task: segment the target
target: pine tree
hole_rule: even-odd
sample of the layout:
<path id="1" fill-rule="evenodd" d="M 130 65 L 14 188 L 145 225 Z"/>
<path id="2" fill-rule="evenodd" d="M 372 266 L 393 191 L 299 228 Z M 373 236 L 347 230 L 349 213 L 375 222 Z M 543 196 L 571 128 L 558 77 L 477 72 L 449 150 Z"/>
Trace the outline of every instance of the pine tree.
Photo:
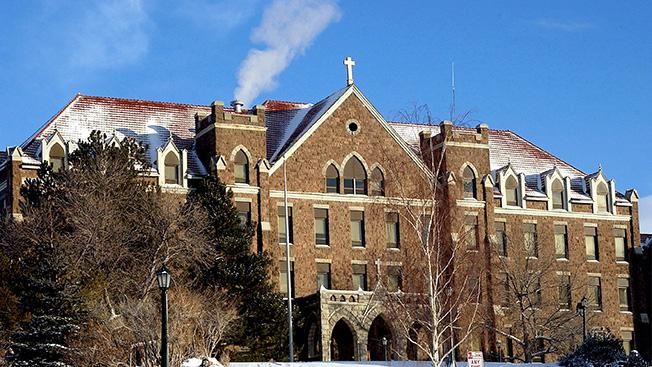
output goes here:
<path id="1" fill-rule="evenodd" d="M 19 305 L 25 316 L 25 320 L 20 322 L 12 337 L 10 363 L 12 367 L 25 366 L 46 367 L 55 366 L 59 367 L 68 366 L 74 355 L 69 343 L 71 337 L 79 331 L 83 313 L 77 285 L 65 278 L 64 268 L 55 252 L 55 247 L 48 244 L 37 244 L 30 252 L 26 258 L 22 259 L 20 265 L 21 275 L 17 290 L 19 297 Z"/>
<path id="2" fill-rule="evenodd" d="M 259 360 L 278 359 L 285 357 L 287 341 L 286 313 L 282 297 L 274 288 L 269 279 L 271 260 L 266 253 L 252 251 L 253 225 L 242 225 L 237 210 L 233 205 L 232 194 L 218 178 L 211 176 L 203 180 L 189 196 L 188 201 L 190 205 L 197 204 L 205 208 L 210 222 L 212 243 L 219 255 L 210 270 L 204 277 L 206 284 L 216 285 L 227 290 L 229 294 L 239 301 L 240 328 L 232 333 L 231 340 L 234 344 L 246 347 L 248 353 L 234 356 L 235 359 Z"/>

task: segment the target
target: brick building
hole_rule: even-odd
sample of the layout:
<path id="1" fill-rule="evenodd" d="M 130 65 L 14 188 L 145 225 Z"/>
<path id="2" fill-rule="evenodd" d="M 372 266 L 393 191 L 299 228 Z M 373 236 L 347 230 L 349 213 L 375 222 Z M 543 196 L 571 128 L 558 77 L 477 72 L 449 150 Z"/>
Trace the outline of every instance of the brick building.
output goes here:
<path id="1" fill-rule="evenodd" d="M 641 348 L 645 345 L 636 332 L 642 312 L 630 298 L 638 293 L 630 279 L 629 254 L 640 244 L 637 191 L 620 192 L 602 170 L 587 174 L 510 131 L 490 129 L 485 123 L 474 128 L 453 126 L 449 121 L 434 125 L 387 122 L 355 84 L 351 84 L 314 104 L 270 100 L 248 109 L 237 103 L 227 107 L 219 100 L 207 106 L 78 95 L 23 144 L 0 153 L 0 207 L 19 218 L 19 187 L 26 178 L 34 177 L 40 162 L 49 161 L 57 168 L 64 168 L 76 142 L 97 128 L 118 140 L 128 135 L 149 144 L 153 167 L 150 174 L 166 191 L 183 194 L 192 188 L 196 179 L 215 173 L 230 187 L 243 220 L 256 222 L 255 250 L 267 250 L 279 264 L 273 277 L 279 280 L 279 290 L 286 293 L 285 246 L 286 236 L 291 244 L 293 294 L 309 314 L 298 339 L 303 359 L 382 359 L 381 339 L 390 339 L 391 356 L 398 358 L 410 356 L 408 342 L 399 337 L 374 289 L 410 289 L 410 282 L 401 275 L 401 266 L 415 254 L 410 249 L 418 239 L 395 208 L 396 199 L 421 199 L 419 178 L 432 173 L 432 156 L 441 157 L 442 190 L 437 192 L 448 211 L 449 238 L 456 239 L 454 222 L 474 231 L 476 260 L 487 272 L 477 281 L 483 295 L 481 309 L 493 325 L 480 329 L 459 350 L 476 349 L 508 359 L 521 353 L 504 334 L 510 327 L 510 305 L 501 303 L 499 260 L 553 257 L 556 288 L 542 292 L 541 297 L 554 300 L 555 307 L 574 313 L 576 304 L 585 294 L 590 300 L 589 327 L 607 327 L 625 340 L 627 348 Z M 284 204 L 284 170 L 287 178 L 288 216 Z M 578 281 L 572 289 L 563 285 L 571 276 Z M 535 247 L 527 245 L 527 239 L 537 242 Z M 500 244 L 499 253 L 494 252 L 494 244 Z"/>

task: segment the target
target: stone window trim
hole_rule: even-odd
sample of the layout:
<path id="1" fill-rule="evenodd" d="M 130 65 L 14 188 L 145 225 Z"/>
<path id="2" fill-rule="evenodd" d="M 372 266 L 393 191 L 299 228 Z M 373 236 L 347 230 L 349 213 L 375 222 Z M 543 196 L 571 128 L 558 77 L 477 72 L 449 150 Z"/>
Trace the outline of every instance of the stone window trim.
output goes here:
<path id="1" fill-rule="evenodd" d="M 343 182 L 344 188 L 342 192 L 349 195 L 368 195 L 368 182 L 370 173 L 369 166 L 359 153 L 353 151 L 346 156 L 343 161 L 341 166 L 342 168 L 340 179 Z M 361 177 L 348 177 L 347 170 L 349 163 L 353 164 L 355 165 L 350 168 L 355 171 L 355 166 L 356 162 L 350 162 L 355 159 L 361 166 L 362 172 L 358 172 Z M 347 182 L 351 180 L 352 188 L 347 188 Z M 356 176 L 357 174 L 352 175 Z M 353 192 L 346 192 L 351 191 Z"/>
<path id="2" fill-rule="evenodd" d="M 376 163 L 371 166 L 370 170 L 369 183 L 369 194 L 372 196 L 386 196 L 386 190 L 387 174 L 385 170 L 379 163 Z"/>
<path id="3" fill-rule="evenodd" d="M 477 188 L 478 180 L 480 176 L 477 170 L 472 163 L 467 161 L 468 162 L 463 163 L 459 171 L 459 175 L 462 179 L 463 198 L 466 200 L 479 200 L 479 192 Z M 467 191 L 467 178 L 470 179 L 469 184 L 473 186 L 470 187 L 471 191 Z M 472 174 L 472 177 L 467 177 L 466 173 L 468 168 Z"/>
<path id="4" fill-rule="evenodd" d="M 551 173 L 545 176 L 544 185 L 544 191 L 547 196 L 548 206 L 548 210 L 556 211 L 569 212 L 572 210 L 571 205 L 571 182 L 570 177 L 564 177 L 556 166 Z M 558 203 L 555 199 L 555 193 L 561 193 L 561 197 Z M 561 207 L 554 208 L 555 206 L 561 204 Z"/>
<path id="5" fill-rule="evenodd" d="M 159 186 L 166 188 L 178 188 L 176 187 L 188 188 L 188 178 L 186 173 L 188 165 L 188 153 L 186 149 L 179 150 L 173 140 L 171 138 L 165 146 L 165 147 L 157 149 L 157 157 L 158 181 Z M 169 154 L 174 154 L 179 164 L 178 170 L 179 184 L 167 184 L 165 172 L 166 160 Z"/>
<path id="6" fill-rule="evenodd" d="M 324 179 L 324 192 L 334 194 L 338 194 L 342 193 L 342 176 L 343 170 L 341 166 L 334 160 L 330 159 L 331 160 L 327 161 L 322 170 L 322 175 Z M 329 171 L 330 169 L 334 170 L 335 175 L 330 174 L 337 177 L 329 177 Z M 329 179 L 337 181 L 332 183 L 335 185 L 329 185 Z M 334 186 L 334 190 L 330 188 Z"/>
<path id="7" fill-rule="evenodd" d="M 53 163 L 51 158 L 50 153 L 54 147 L 59 146 L 63 151 L 63 161 L 62 168 L 67 168 L 68 162 L 68 156 L 72 148 L 63 138 L 59 131 L 55 129 L 53 135 L 47 139 L 41 139 L 41 161 L 43 162 L 47 161 L 51 164 Z"/>
<path id="8" fill-rule="evenodd" d="M 354 136 L 360 133 L 361 127 L 361 125 L 359 121 L 355 119 L 349 119 L 345 122 L 345 126 L 346 130 L 349 134 Z"/>
<path id="9" fill-rule="evenodd" d="M 498 181 L 501 197 L 501 207 L 506 208 L 526 208 L 526 201 L 524 197 L 525 193 L 525 176 L 523 173 L 519 174 L 516 173 L 510 163 L 505 171 L 500 172 L 498 175 Z M 508 205 L 507 184 L 510 179 L 515 180 L 516 197 L 516 201 L 515 205 Z"/>
<path id="10" fill-rule="evenodd" d="M 230 160 L 233 164 L 233 171 L 235 183 L 237 185 L 251 185 L 251 176 L 252 178 L 251 172 L 252 162 L 254 162 L 252 155 L 249 151 L 244 145 L 240 144 L 233 149 L 230 156 Z M 236 157 L 241 151 L 246 157 L 244 182 L 237 182 L 236 173 Z"/>
<path id="11" fill-rule="evenodd" d="M 596 175 L 589 180 L 588 185 L 588 190 L 593 201 L 593 213 L 596 214 L 611 215 L 615 214 L 615 205 L 616 195 L 615 180 L 607 180 L 601 169 L 600 169 Z M 604 195 L 606 198 L 606 210 L 601 210 L 599 202 L 600 200 L 599 195 Z"/>

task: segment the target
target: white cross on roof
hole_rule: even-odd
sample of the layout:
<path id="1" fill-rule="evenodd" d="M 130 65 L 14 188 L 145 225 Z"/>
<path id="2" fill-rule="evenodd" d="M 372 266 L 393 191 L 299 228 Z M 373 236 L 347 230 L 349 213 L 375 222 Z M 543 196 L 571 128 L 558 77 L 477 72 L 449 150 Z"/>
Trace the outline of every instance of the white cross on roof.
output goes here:
<path id="1" fill-rule="evenodd" d="M 353 66 L 355 66 L 355 61 L 349 56 L 345 58 L 343 63 L 346 67 L 347 71 L 347 86 L 349 86 L 353 84 Z"/>

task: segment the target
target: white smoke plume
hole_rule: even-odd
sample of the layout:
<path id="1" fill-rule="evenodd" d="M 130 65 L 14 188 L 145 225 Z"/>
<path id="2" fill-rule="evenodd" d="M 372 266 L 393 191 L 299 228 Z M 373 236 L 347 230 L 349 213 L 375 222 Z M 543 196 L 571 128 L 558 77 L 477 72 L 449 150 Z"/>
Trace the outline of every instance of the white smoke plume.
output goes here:
<path id="1" fill-rule="evenodd" d="M 264 11 L 261 24 L 252 31 L 251 42 L 264 44 L 264 49 L 251 49 L 241 64 L 238 73 L 238 85 L 234 92 L 235 97 L 248 104 L 262 92 L 274 89 L 278 83 L 276 78 L 289 64 L 296 56 L 302 54 L 312 42 L 331 22 L 339 20 L 340 16 L 339 8 L 334 0 L 274 0 L 272 4 Z"/>

